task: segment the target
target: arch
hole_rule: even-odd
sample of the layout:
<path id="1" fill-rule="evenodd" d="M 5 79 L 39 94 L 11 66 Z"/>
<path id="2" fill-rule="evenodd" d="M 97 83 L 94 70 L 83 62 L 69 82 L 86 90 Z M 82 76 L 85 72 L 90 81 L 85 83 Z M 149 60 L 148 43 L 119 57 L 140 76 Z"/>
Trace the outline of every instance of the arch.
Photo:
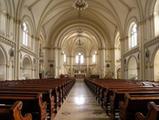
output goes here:
<path id="1" fill-rule="evenodd" d="M 33 39 L 33 35 L 35 32 L 35 28 L 33 23 L 30 17 L 26 15 L 24 15 L 22 19 L 21 27 L 22 29 L 22 41 L 23 45 L 27 46 L 28 47 L 32 47 L 30 48 L 34 47 L 34 43 L 32 37 Z M 26 30 L 24 30 L 24 24 L 26 26 Z M 26 41 L 24 37 L 28 37 Z"/>
<path id="2" fill-rule="evenodd" d="M 130 24 L 134 22 L 137 23 L 138 23 L 138 17 L 136 16 L 129 16 L 126 20 L 125 24 L 124 25 L 124 33 L 128 35 Z"/>
<path id="3" fill-rule="evenodd" d="M 42 29 L 43 25 L 45 25 L 49 22 L 50 22 L 52 27 L 49 28 L 50 33 L 48 34 L 48 38 L 51 40 L 55 40 L 56 38 L 57 37 L 52 37 L 52 35 L 59 30 L 55 28 L 60 28 L 61 25 L 67 24 L 67 26 L 70 21 L 72 22 L 71 24 L 76 21 L 74 18 L 70 17 L 70 16 L 74 15 L 76 11 L 72 10 L 73 8 L 72 9 L 69 4 L 69 7 L 68 4 L 73 3 L 69 1 L 61 1 L 56 3 L 55 3 L 53 7 L 49 7 L 45 9 L 45 10 L 41 16 L 40 21 L 38 25 L 38 31 L 40 31 Z M 107 31 L 108 24 L 107 24 L 104 22 L 108 20 L 108 21 L 112 26 L 116 28 L 119 26 L 121 26 L 118 28 L 122 29 L 120 20 L 118 15 L 116 15 L 118 14 L 114 12 L 113 13 L 114 9 L 109 9 L 104 5 L 101 3 L 97 1 L 91 1 L 91 6 L 88 10 L 89 16 L 94 16 L 94 18 L 98 18 L 98 20 L 97 21 L 93 20 L 89 20 L 89 17 L 87 20 L 89 21 L 87 21 L 83 19 L 83 22 L 86 24 L 91 22 L 92 25 L 92 23 L 95 24 L 91 26 L 95 26 L 101 29 L 102 29 L 103 33 L 100 31 L 100 35 L 101 33 L 105 36 L 109 37 L 111 38 L 111 36 L 109 34 L 110 31 Z M 109 39 L 108 37 L 108 41 L 111 42 L 112 42 L 111 39 Z M 53 13 L 51 11 L 57 11 Z M 101 25 L 102 22 L 105 25 Z M 108 14 L 109 17 L 105 16 Z M 95 5 L 96 7 L 91 7 Z M 53 20 L 53 22 L 51 23 L 51 20 Z M 98 9 L 94 9 L 97 7 Z M 47 5 L 50 6 L 50 5 L 51 4 Z M 111 19 L 111 20 L 108 19 L 112 18 Z M 102 20 L 104 19 L 105 21 Z M 117 20 L 118 22 L 115 21 Z M 80 23 L 82 22 L 77 22 Z M 67 17 L 67 21 L 66 19 Z M 55 24 L 51 24 L 53 23 Z M 39 32 L 37 33 L 39 34 Z M 67 3 L 67 6 L 66 4 Z M 102 11 L 104 12 L 101 12 Z"/>
<path id="4" fill-rule="evenodd" d="M 22 19 L 22 21 L 27 23 L 29 28 L 29 30 L 31 34 L 35 33 L 36 29 L 35 30 L 35 25 L 32 19 L 33 18 L 29 18 L 31 17 L 27 15 L 24 15 Z"/>
<path id="5" fill-rule="evenodd" d="M 137 36 L 138 36 L 137 31 L 137 26 L 136 22 L 132 21 L 134 22 L 131 22 L 130 26 L 129 24 L 128 37 L 128 43 L 129 49 L 133 48 L 137 46 L 137 39 L 138 41 Z"/>
<path id="6" fill-rule="evenodd" d="M 154 79 L 155 81 L 159 81 L 159 50 L 158 50 L 155 55 L 154 62 Z"/>
<path id="7" fill-rule="evenodd" d="M 88 34 L 94 35 L 96 40 L 99 40 L 94 42 L 98 43 L 97 44 L 99 49 L 100 48 L 105 47 L 104 36 L 99 33 L 95 28 L 90 25 L 83 23 L 79 24 L 73 24 L 66 27 L 59 33 L 61 34 L 58 34 L 57 38 L 54 45 L 57 47 L 61 47 L 61 45 L 62 45 L 64 41 L 63 41 L 66 35 L 70 33 L 72 31 L 76 31 L 80 28 L 81 28 L 85 31 L 90 33 Z"/>
<path id="8" fill-rule="evenodd" d="M 159 46 L 158 44 L 156 47 L 156 49 L 155 47 L 153 54 L 152 52 L 152 56 L 151 59 L 150 57 L 151 65 L 153 68 L 153 75 L 152 79 L 156 80 L 156 75 L 154 74 L 158 72 L 155 70 L 159 69 L 157 67 L 158 60 L 157 62 L 158 58 Z"/>
<path id="9" fill-rule="evenodd" d="M 2 48 L 4 47 L 0 45 L 0 57 L 1 55 L 0 60 L 0 80 L 6 80 L 7 78 L 7 65 L 6 67 L 7 63 L 7 55 L 4 48 Z"/>
<path id="10" fill-rule="evenodd" d="M 137 60 L 135 56 L 131 56 L 128 60 L 128 79 L 137 79 L 138 77 L 138 72 L 137 68 L 138 68 Z"/>
<path id="11" fill-rule="evenodd" d="M 117 72 L 116 70 L 117 74 L 116 77 L 117 79 L 121 79 L 121 68 L 120 67 L 122 66 L 118 67 Z"/>
<path id="12" fill-rule="evenodd" d="M 32 61 L 30 57 L 28 56 L 24 56 L 23 60 L 22 61 L 22 66 L 23 70 L 22 68 L 23 71 L 22 72 L 23 74 L 22 75 L 23 79 L 28 79 L 32 78 Z"/>
<path id="13" fill-rule="evenodd" d="M 146 3 L 145 7 L 146 5 L 145 9 L 145 13 L 143 13 L 147 16 L 146 17 L 150 16 L 154 14 L 154 10 L 157 0 L 150 0 L 152 1 L 148 0 L 146 2 Z"/>
<path id="14" fill-rule="evenodd" d="M 159 66 L 159 50 L 158 50 L 155 55 L 154 62 L 154 79 L 155 81 L 159 81 L 159 68 L 158 70 Z"/>
<path id="15" fill-rule="evenodd" d="M 122 37 L 127 38 L 125 40 L 125 44 L 128 46 L 125 46 L 127 51 L 128 49 L 129 51 L 129 35 L 130 27 L 132 23 L 136 23 L 137 25 L 137 43 L 139 42 L 138 39 L 138 24 L 137 24 L 138 22 L 138 17 L 136 16 L 132 16 L 128 17 L 124 25 L 124 35 L 120 33 L 121 37 L 120 35 L 121 39 Z"/>

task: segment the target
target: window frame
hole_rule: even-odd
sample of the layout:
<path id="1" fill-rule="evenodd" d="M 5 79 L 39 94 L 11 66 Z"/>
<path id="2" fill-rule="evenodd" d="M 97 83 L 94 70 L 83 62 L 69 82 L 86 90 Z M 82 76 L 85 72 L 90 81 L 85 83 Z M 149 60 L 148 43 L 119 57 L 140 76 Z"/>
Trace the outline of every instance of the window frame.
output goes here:
<path id="1" fill-rule="evenodd" d="M 96 64 L 97 60 L 97 53 L 96 50 L 92 56 L 92 64 Z"/>
<path id="2" fill-rule="evenodd" d="M 138 46 L 138 35 L 137 24 L 134 22 L 132 22 L 129 27 L 129 31 L 128 36 L 129 36 L 128 41 L 128 45 L 129 49 L 130 49 L 134 48 Z"/>
<path id="3" fill-rule="evenodd" d="M 22 25 L 22 44 L 27 47 L 30 47 L 29 40 L 29 28 L 27 23 L 25 22 L 23 22 Z"/>
<path id="4" fill-rule="evenodd" d="M 79 52 L 79 53 L 75 55 L 75 63 L 80 65 L 84 64 L 84 55 L 83 54 Z"/>

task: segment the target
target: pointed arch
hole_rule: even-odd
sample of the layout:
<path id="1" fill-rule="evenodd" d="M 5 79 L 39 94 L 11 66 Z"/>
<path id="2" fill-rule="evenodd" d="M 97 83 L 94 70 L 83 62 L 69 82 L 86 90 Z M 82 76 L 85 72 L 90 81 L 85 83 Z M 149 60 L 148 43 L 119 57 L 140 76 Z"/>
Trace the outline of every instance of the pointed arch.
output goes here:
<path id="1" fill-rule="evenodd" d="M 157 46 L 156 47 L 153 53 L 152 54 L 151 61 L 153 68 L 152 66 L 153 70 L 153 75 L 152 79 L 156 80 L 154 81 L 159 81 L 159 68 L 158 70 L 159 66 L 159 45 Z"/>
<path id="2" fill-rule="evenodd" d="M 28 79 L 32 78 L 32 64 L 33 66 L 32 59 L 29 57 L 31 56 L 25 55 L 22 60 L 22 72 L 23 74 L 22 75 L 23 79 Z"/>
<path id="3" fill-rule="evenodd" d="M 21 41 L 23 45 L 25 45 L 27 47 L 33 48 L 35 43 L 34 43 L 33 39 L 35 31 L 35 27 L 30 17 L 26 15 L 24 16 L 23 16 L 21 25 L 22 35 L 21 33 L 22 39 L 22 41 Z"/>
<path id="4" fill-rule="evenodd" d="M 128 68 L 128 79 L 138 79 L 138 72 L 137 68 L 138 68 L 137 60 L 135 56 L 131 56 L 128 60 L 128 66 L 127 64 Z"/>

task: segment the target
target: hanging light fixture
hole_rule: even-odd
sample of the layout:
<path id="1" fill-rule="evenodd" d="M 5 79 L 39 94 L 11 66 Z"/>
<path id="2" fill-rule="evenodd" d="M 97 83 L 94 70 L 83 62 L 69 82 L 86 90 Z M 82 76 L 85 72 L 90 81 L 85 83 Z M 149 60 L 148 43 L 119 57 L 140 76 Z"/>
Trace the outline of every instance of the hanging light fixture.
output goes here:
<path id="1" fill-rule="evenodd" d="M 86 9 L 88 6 L 88 4 L 86 0 L 75 0 L 74 4 L 73 2 L 73 7 L 79 11 L 79 12 Z"/>

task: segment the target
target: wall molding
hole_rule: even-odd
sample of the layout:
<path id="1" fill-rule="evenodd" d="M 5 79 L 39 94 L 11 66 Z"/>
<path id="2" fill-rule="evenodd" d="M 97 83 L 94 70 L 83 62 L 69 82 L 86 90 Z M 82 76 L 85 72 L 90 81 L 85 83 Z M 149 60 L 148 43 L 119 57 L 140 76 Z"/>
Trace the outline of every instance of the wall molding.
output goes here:
<path id="1" fill-rule="evenodd" d="M 145 43 L 144 46 L 146 48 L 150 47 L 157 44 L 158 42 L 159 44 L 159 36 L 158 36 L 153 39 Z"/>
<path id="2" fill-rule="evenodd" d="M 20 51 L 24 52 L 38 59 L 38 55 L 25 47 L 21 46 Z"/>
<path id="3" fill-rule="evenodd" d="M 139 52 L 139 47 L 135 47 L 137 48 L 133 48 L 133 49 L 128 51 L 125 53 L 124 53 L 123 57 L 125 58 L 135 53 Z"/>
<path id="4" fill-rule="evenodd" d="M 11 40 L 0 34 L 0 42 L 4 43 L 5 44 L 10 46 L 14 46 L 15 48 L 15 44 L 16 45 L 14 41 Z"/>

